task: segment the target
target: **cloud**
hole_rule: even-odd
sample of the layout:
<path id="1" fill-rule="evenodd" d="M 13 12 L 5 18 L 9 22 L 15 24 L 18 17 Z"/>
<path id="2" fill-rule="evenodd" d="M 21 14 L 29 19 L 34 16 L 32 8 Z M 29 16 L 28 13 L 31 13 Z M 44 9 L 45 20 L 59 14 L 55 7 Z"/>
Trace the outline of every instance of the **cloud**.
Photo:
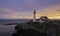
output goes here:
<path id="1" fill-rule="evenodd" d="M 2 11 L 2 12 L 0 12 L 0 16 L 1 18 L 5 18 L 5 19 L 27 19 L 27 18 L 30 19 L 30 18 L 33 18 L 33 11 L 24 11 L 24 12 L 20 12 L 16 10 L 7 9 L 7 8 L 0 8 L 0 11 Z M 46 7 L 40 10 L 38 10 L 36 11 L 37 14 L 36 14 L 36 18 L 40 18 L 41 16 L 47 16 L 48 18 L 50 18 L 50 19 L 60 19 L 60 4 L 52 5 L 53 6 Z M 3 15 L 1 16 L 1 15 Z M 3 12 L 3 13 L 2 12 Z M 1 13 L 2 13 L 2 14 Z"/>
<path id="2" fill-rule="evenodd" d="M 31 11 L 19 12 L 17 10 L 13 10 L 5 8 L 0 8 L 0 18 L 9 19 L 22 19 L 31 18 L 30 14 L 31 15 L 32 15 Z"/>
<path id="3" fill-rule="evenodd" d="M 60 4 L 55 4 L 57 5 L 53 5 L 45 8 L 40 11 L 37 11 L 37 18 L 40 18 L 42 16 L 47 16 L 51 19 L 60 19 Z"/>
<path id="4" fill-rule="evenodd" d="M 2 18 L 6 18 L 7 20 L 7 18 L 11 19 L 15 19 L 26 18 L 33 18 L 33 9 L 34 9 L 38 10 L 35 12 L 37 12 L 36 16 L 38 17 L 36 18 L 40 18 L 40 16 L 47 16 L 51 18 L 55 18 L 60 16 L 60 2 L 59 4 L 60 0 L 4 0 L 6 1 L 2 0 L 4 1 L 0 0 L 1 1 L 2 1 L 0 4 L 1 7 L 0 8 L 0 17 Z M 4 6 L 4 8 L 1 8 L 2 7 Z M 3 3 L 3 4 L 2 5 L 2 3 Z"/>

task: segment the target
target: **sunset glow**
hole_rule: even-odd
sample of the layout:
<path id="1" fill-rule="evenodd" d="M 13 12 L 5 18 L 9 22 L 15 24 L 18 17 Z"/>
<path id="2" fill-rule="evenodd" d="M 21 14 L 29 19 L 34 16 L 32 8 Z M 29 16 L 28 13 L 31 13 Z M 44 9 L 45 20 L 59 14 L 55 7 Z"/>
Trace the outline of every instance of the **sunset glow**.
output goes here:
<path id="1" fill-rule="evenodd" d="M 42 16 L 46 16 L 50 19 L 60 19 L 60 0 L 4 0 L 6 1 L 2 0 L 4 1 L 0 0 L 0 19 L 29 19 L 33 18 L 33 12 L 35 8 L 36 12 L 36 18 L 40 18 Z"/>

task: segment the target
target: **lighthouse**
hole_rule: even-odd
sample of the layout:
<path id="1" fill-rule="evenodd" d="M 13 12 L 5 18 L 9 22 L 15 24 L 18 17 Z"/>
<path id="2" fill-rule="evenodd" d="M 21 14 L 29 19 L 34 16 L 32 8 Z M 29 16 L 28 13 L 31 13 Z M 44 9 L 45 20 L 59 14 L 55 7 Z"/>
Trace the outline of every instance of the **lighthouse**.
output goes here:
<path id="1" fill-rule="evenodd" d="M 33 22 L 36 22 L 36 11 L 34 9 L 33 16 Z"/>

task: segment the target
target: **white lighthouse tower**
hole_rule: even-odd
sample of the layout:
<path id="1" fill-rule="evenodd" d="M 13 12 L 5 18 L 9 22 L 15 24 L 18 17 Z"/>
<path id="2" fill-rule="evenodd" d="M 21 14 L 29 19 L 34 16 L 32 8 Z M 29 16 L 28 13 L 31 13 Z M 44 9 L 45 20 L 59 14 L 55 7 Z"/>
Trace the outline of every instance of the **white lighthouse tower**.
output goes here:
<path id="1" fill-rule="evenodd" d="M 36 11 L 34 9 L 33 18 L 33 22 L 36 22 Z"/>

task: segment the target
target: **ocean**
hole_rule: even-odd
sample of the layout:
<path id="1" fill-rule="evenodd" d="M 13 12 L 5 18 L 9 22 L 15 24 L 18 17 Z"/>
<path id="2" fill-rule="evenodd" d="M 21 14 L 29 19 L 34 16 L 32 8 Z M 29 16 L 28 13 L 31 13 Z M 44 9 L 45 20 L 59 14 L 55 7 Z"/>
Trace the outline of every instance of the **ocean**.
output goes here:
<path id="1" fill-rule="evenodd" d="M 0 19 L 0 24 L 4 24 L 15 23 L 25 23 L 29 21 L 31 19 Z"/>
<path id="2" fill-rule="evenodd" d="M 28 22 L 30 20 L 22 19 L 0 19 L 0 36 L 12 36 L 12 33 L 16 32 L 15 31 L 15 29 L 14 29 L 16 25 L 2 25 L 4 24 L 15 23 L 21 23 Z"/>
<path id="3" fill-rule="evenodd" d="M 12 36 L 12 33 L 16 32 L 15 31 L 15 29 L 14 29 L 16 25 L 0 25 L 0 36 Z"/>

